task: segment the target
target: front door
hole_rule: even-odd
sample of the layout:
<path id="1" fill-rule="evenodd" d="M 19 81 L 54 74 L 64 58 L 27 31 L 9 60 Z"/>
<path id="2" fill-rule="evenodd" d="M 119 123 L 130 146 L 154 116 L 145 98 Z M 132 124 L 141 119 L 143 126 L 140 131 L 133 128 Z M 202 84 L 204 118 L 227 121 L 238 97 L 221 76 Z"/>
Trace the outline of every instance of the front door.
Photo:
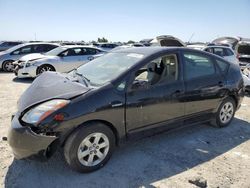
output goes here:
<path id="1" fill-rule="evenodd" d="M 159 125 L 162 123 L 172 120 L 177 120 L 181 118 L 184 114 L 184 104 L 180 100 L 182 94 L 184 90 L 184 85 L 182 80 L 181 71 L 181 65 L 178 60 L 179 60 L 178 53 L 172 53 L 161 56 L 149 62 L 138 70 L 133 73 L 132 77 L 133 77 L 131 86 L 128 89 L 126 96 L 126 126 L 128 133 L 146 128 L 153 127 L 158 124 Z"/>

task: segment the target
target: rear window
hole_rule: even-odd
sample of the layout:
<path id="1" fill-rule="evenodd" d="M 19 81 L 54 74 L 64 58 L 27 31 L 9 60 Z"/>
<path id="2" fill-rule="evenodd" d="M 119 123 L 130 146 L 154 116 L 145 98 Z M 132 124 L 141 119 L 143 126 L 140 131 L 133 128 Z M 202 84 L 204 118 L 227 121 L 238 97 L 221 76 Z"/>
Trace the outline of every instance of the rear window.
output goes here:
<path id="1" fill-rule="evenodd" d="M 250 55 L 250 45 L 240 45 L 238 48 L 238 53 L 246 55 Z"/>

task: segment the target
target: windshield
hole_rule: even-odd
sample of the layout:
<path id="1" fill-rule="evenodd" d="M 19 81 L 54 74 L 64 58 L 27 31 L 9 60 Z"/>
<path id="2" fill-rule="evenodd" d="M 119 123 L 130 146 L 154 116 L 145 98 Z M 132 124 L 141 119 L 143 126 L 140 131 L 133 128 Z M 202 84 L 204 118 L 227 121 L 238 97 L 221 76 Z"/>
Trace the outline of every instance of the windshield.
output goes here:
<path id="1" fill-rule="evenodd" d="M 118 53 L 112 52 L 93 60 L 88 63 L 81 66 L 77 69 L 77 73 L 81 74 L 89 80 L 90 84 L 98 86 L 102 85 L 114 79 L 134 65 L 143 58 L 143 54 L 131 53 Z"/>
<path id="2" fill-rule="evenodd" d="M 46 55 L 53 56 L 57 56 L 58 55 L 65 50 L 69 49 L 66 47 L 61 47 L 63 46 L 59 47 L 58 47 L 44 54 Z"/>

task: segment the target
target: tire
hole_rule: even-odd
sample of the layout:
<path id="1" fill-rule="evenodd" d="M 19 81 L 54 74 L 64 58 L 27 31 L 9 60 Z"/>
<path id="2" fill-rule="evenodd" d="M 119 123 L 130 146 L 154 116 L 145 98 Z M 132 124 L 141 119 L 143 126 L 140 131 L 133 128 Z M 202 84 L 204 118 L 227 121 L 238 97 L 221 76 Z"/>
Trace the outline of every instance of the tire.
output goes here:
<path id="1" fill-rule="evenodd" d="M 230 97 L 228 97 L 222 102 L 216 113 L 215 118 L 209 123 L 216 127 L 218 127 L 220 128 L 228 126 L 230 124 L 234 117 L 236 109 L 236 104 L 234 99 Z"/>
<path id="2" fill-rule="evenodd" d="M 66 141 L 64 148 L 64 156 L 66 161 L 70 167 L 74 170 L 82 173 L 86 173 L 94 171 L 102 167 L 107 163 L 111 156 L 115 147 L 115 137 L 111 129 L 109 129 L 106 125 L 99 123 L 91 123 L 87 125 L 82 127 L 81 127 L 72 133 Z M 100 136 L 99 142 L 97 141 Z"/>
<path id="3" fill-rule="evenodd" d="M 3 62 L 2 67 L 3 71 L 8 72 L 12 72 L 14 68 L 13 63 L 15 61 L 11 60 L 7 60 Z"/>
<path id="4" fill-rule="evenodd" d="M 39 75 L 43 73 L 43 72 L 50 71 L 55 71 L 55 68 L 51 65 L 42 65 L 38 67 L 37 70 L 37 75 Z"/>

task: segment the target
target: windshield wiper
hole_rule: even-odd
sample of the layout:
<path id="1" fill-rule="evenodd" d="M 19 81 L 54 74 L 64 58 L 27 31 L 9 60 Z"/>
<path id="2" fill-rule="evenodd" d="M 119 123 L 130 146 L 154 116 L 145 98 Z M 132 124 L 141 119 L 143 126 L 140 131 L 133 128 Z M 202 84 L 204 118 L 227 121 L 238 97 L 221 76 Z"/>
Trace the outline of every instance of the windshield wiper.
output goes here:
<path id="1" fill-rule="evenodd" d="M 83 78 L 84 81 L 87 87 L 88 87 L 89 84 L 87 83 L 90 83 L 90 80 L 82 74 L 78 72 L 77 73 L 77 69 L 75 69 L 73 70 L 75 75 L 80 76 L 82 78 Z"/>

